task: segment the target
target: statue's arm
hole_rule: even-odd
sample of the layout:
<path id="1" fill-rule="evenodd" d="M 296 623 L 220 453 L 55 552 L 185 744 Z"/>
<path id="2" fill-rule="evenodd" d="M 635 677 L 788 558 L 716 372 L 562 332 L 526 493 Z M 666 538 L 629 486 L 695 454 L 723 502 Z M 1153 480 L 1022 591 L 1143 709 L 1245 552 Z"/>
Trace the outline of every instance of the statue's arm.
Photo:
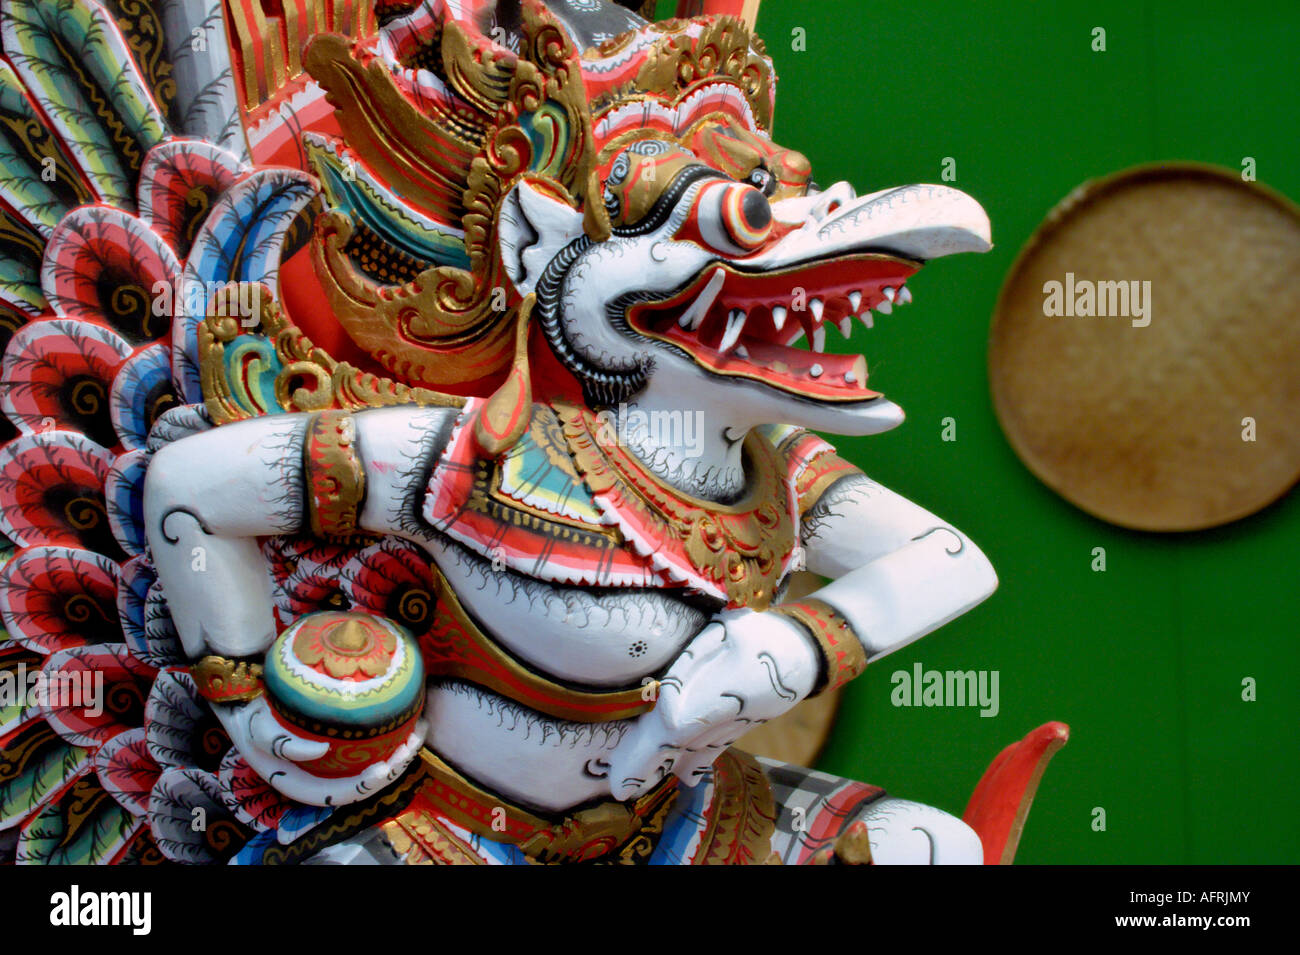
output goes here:
<path id="1" fill-rule="evenodd" d="M 847 471 L 804 510 L 802 533 L 808 569 L 832 580 L 806 598 L 761 611 L 744 610 L 723 612 L 690 643 L 661 680 L 657 707 L 642 717 L 611 760 L 610 789 L 617 798 L 641 794 L 671 772 L 690 784 L 707 771 L 718 754 L 756 724 L 779 716 L 804 698 L 853 679 L 869 661 L 900 648 L 968 610 L 992 593 L 998 581 L 988 560 L 968 538 L 927 511 L 854 471 Z"/>
<path id="2" fill-rule="evenodd" d="M 994 592 L 998 579 L 988 559 L 967 536 L 937 516 L 856 471 L 837 480 L 808 508 L 802 525 L 808 570 L 832 580 L 803 602 L 820 601 L 842 617 L 861 644 L 868 662 L 905 646 L 973 608 Z"/>
<path id="3" fill-rule="evenodd" d="M 196 663 L 208 657 L 257 663 L 277 637 L 270 571 L 257 539 L 268 535 L 310 533 L 348 509 L 321 508 L 317 490 L 353 467 L 361 474 L 364 493 L 356 502 L 356 530 L 378 534 L 408 531 L 412 508 L 453 421 L 454 411 L 403 407 L 370 411 L 335 419 L 349 437 L 347 454 L 321 455 L 312 435 L 320 419 L 309 415 L 277 415 L 231 424 L 187 437 L 158 451 L 150 463 L 145 490 L 145 523 L 154 563 L 187 657 Z M 360 799 L 394 779 L 418 752 L 426 727 L 420 722 L 399 751 L 349 777 L 324 779 L 297 764 L 325 756 L 329 744 L 297 735 L 273 717 L 263 693 L 248 702 L 212 700 L 213 709 L 242 755 L 261 776 L 290 798 L 319 805 L 342 804 Z"/>
<path id="4" fill-rule="evenodd" d="M 185 652 L 193 659 L 210 653 L 239 659 L 262 654 L 276 637 L 271 580 L 257 537 L 301 532 L 304 525 L 303 441 L 309 421 L 308 415 L 276 415 L 230 424 L 184 438 L 159 450 L 150 461 L 144 492 L 145 525 L 153 560 Z"/>
<path id="5" fill-rule="evenodd" d="M 303 453 L 314 418 L 305 414 L 284 414 L 233 423 L 193 435 L 160 449 L 151 460 L 144 493 L 145 524 L 153 558 L 184 648 L 191 658 L 207 653 L 244 657 L 264 652 L 275 637 L 271 580 L 257 537 L 312 532 L 309 467 Z M 410 534 L 418 525 L 419 500 L 431 466 L 446 441 L 455 417 L 453 409 L 402 407 L 371 410 L 348 416 L 355 435 L 352 453 L 364 473 L 364 495 L 356 520 L 358 530 L 378 534 Z"/>

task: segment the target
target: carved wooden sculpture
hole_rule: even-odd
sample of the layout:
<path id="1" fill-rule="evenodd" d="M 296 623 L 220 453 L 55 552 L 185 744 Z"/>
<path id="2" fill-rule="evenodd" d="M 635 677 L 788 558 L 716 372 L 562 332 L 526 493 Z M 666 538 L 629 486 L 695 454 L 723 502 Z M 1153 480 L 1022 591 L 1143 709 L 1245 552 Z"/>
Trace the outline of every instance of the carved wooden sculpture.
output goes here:
<path id="1" fill-rule="evenodd" d="M 858 196 L 846 182 L 817 189 L 807 158 L 772 141 L 774 68 L 743 20 L 714 14 L 653 24 L 602 0 L 275 0 L 3 0 L 0 4 L 3 271 L 0 305 L 9 332 L 0 402 L 13 430 L 0 452 L 0 529 L 13 544 L 0 571 L 5 673 L 90 674 L 107 688 L 102 709 L 58 696 L 0 708 L 0 846 L 23 861 L 302 861 L 719 863 L 1008 860 L 1043 763 L 1064 732 L 1052 726 L 1000 760 L 962 820 L 856 782 L 756 760 L 728 747 L 738 736 L 974 607 L 997 586 L 992 566 L 965 534 L 866 477 L 808 429 L 863 436 L 898 425 L 901 409 L 868 388 L 865 359 L 824 352 L 827 329 L 847 336 L 910 299 L 906 280 L 929 259 L 989 248 L 989 221 L 974 199 L 945 186 L 915 185 Z M 806 568 L 831 580 L 808 598 L 782 603 L 790 573 Z"/>

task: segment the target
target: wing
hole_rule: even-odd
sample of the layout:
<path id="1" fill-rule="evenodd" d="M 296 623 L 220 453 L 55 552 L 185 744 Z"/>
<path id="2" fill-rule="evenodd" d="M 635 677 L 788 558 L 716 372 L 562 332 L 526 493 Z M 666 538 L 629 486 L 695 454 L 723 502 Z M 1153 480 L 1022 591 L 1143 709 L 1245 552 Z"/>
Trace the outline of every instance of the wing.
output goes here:
<path id="1" fill-rule="evenodd" d="M 253 778 L 194 689 L 141 530 L 141 492 L 151 457 L 162 445 L 211 426 L 198 372 L 197 329 L 209 306 L 209 291 L 232 280 L 275 291 L 282 248 L 316 191 L 312 179 L 300 171 L 251 168 L 218 0 L 160 0 L 154 3 L 102 3 L 95 0 L 5 0 L 0 12 L 0 230 L 5 240 L 0 262 L 0 442 L 0 842 L 0 859 L 28 863 L 196 862 L 224 860 L 257 836 L 287 825 L 297 834 L 320 820 L 322 813 L 290 805 Z M 252 368 L 270 346 L 264 336 L 241 343 Z M 245 377 L 244 398 L 265 396 L 255 375 Z"/>

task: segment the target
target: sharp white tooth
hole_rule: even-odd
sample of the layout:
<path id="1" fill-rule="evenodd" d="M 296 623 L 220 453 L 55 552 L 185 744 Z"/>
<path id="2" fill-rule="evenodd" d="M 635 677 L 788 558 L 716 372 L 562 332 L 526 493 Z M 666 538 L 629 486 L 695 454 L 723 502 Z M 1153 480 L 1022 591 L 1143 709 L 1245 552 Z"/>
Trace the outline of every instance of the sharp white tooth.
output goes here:
<path id="1" fill-rule="evenodd" d="M 810 377 L 815 379 L 820 377 L 824 371 L 823 367 L 819 364 L 814 364 L 809 371 Z"/>
<path id="2" fill-rule="evenodd" d="M 896 297 L 896 290 L 892 287 L 884 287 L 883 292 L 884 295 L 891 303 L 895 301 Z"/>
<path id="3" fill-rule="evenodd" d="M 847 339 L 851 337 L 852 331 L 852 320 L 850 316 L 846 316 L 839 321 L 838 326 L 843 337 Z"/>
<path id="4" fill-rule="evenodd" d="M 826 333 L 824 326 L 818 326 L 813 330 L 812 337 L 812 350 L 819 353 L 824 351 Z"/>
<path id="5" fill-rule="evenodd" d="M 904 286 L 899 288 L 897 300 L 898 304 L 910 304 L 912 301 L 912 294 L 909 288 Z"/>
<path id="6" fill-rule="evenodd" d="M 726 353 L 737 342 L 743 329 L 747 316 L 743 310 L 733 309 L 729 314 L 723 338 L 719 347 L 719 351 Z"/>
<path id="7" fill-rule="evenodd" d="M 738 345 L 735 350 L 735 354 L 742 359 L 749 359 L 749 354 L 744 345 Z"/>
<path id="8" fill-rule="evenodd" d="M 796 333 L 787 344 L 787 347 L 791 347 L 795 345 L 803 339 L 805 334 L 803 329 L 801 326 Z"/>
<path id="9" fill-rule="evenodd" d="M 713 305 L 725 281 L 725 273 L 723 269 L 719 268 L 714 271 L 705 287 L 692 305 L 679 317 L 679 325 L 684 328 L 693 331 L 697 330 Z"/>
<path id="10" fill-rule="evenodd" d="M 821 322 L 824 314 L 824 303 L 819 299 L 815 298 L 810 301 L 809 305 L 815 319 L 819 322 Z"/>
<path id="11" fill-rule="evenodd" d="M 887 315 L 892 313 L 892 306 L 888 300 L 883 300 L 875 306 L 875 309 L 881 313 Z"/>
<path id="12" fill-rule="evenodd" d="M 774 326 L 777 331 L 781 331 L 785 322 L 788 312 L 787 308 L 780 306 L 776 306 L 772 310 Z"/>
<path id="13" fill-rule="evenodd" d="M 859 320 L 863 323 L 866 328 L 871 329 L 874 327 L 874 318 L 869 310 L 859 316 Z"/>
<path id="14" fill-rule="evenodd" d="M 862 293 L 859 291 L 855 291 L 849 294 L 849 300 L 852 311 L 856 313 L 859 310 L 862 298 Z"/>

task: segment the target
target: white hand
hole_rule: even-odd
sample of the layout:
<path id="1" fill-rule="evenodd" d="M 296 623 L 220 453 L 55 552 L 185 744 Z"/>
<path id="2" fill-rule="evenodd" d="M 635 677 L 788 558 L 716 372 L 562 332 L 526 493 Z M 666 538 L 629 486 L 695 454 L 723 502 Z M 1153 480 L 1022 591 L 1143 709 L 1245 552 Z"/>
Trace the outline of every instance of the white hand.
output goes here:
<path id="1" fill-rule="evenodd" d="M 613 754 L 608 777 L 612 796 L 624 800 L 641 795 L 673 773 L 688 785 L 694 785 L 722 751 L 754 725 L 781 715 L 810 693 L 818 674 L 819 656 L 809 638 L 795 624 L 776 614 L 739 611 L 722 614 L 687 646 L 661 682 L 655 709 L 639 717 Z"/>
<path id="2" fill-rule="evenodd" d="M 292 733 L 275 720 L 264 697 L 260 697 L 243 706 L 215 706 L 214 710 L 229 734 L 234 745 L 252 768 L 277 790 L 293 800 L 311 805 L 334 806 L 356 802 L 389 784 L 403 772 L 420 751 L 428 730 L 428 723 L 421 719 L 399 749 L 389 759 L 370 765 L 356 775 L 340 778 L 327 778 L 314 775 L 296 764 L 322 757 L 329 749 L 329 743 L 305 739 Z"/>

